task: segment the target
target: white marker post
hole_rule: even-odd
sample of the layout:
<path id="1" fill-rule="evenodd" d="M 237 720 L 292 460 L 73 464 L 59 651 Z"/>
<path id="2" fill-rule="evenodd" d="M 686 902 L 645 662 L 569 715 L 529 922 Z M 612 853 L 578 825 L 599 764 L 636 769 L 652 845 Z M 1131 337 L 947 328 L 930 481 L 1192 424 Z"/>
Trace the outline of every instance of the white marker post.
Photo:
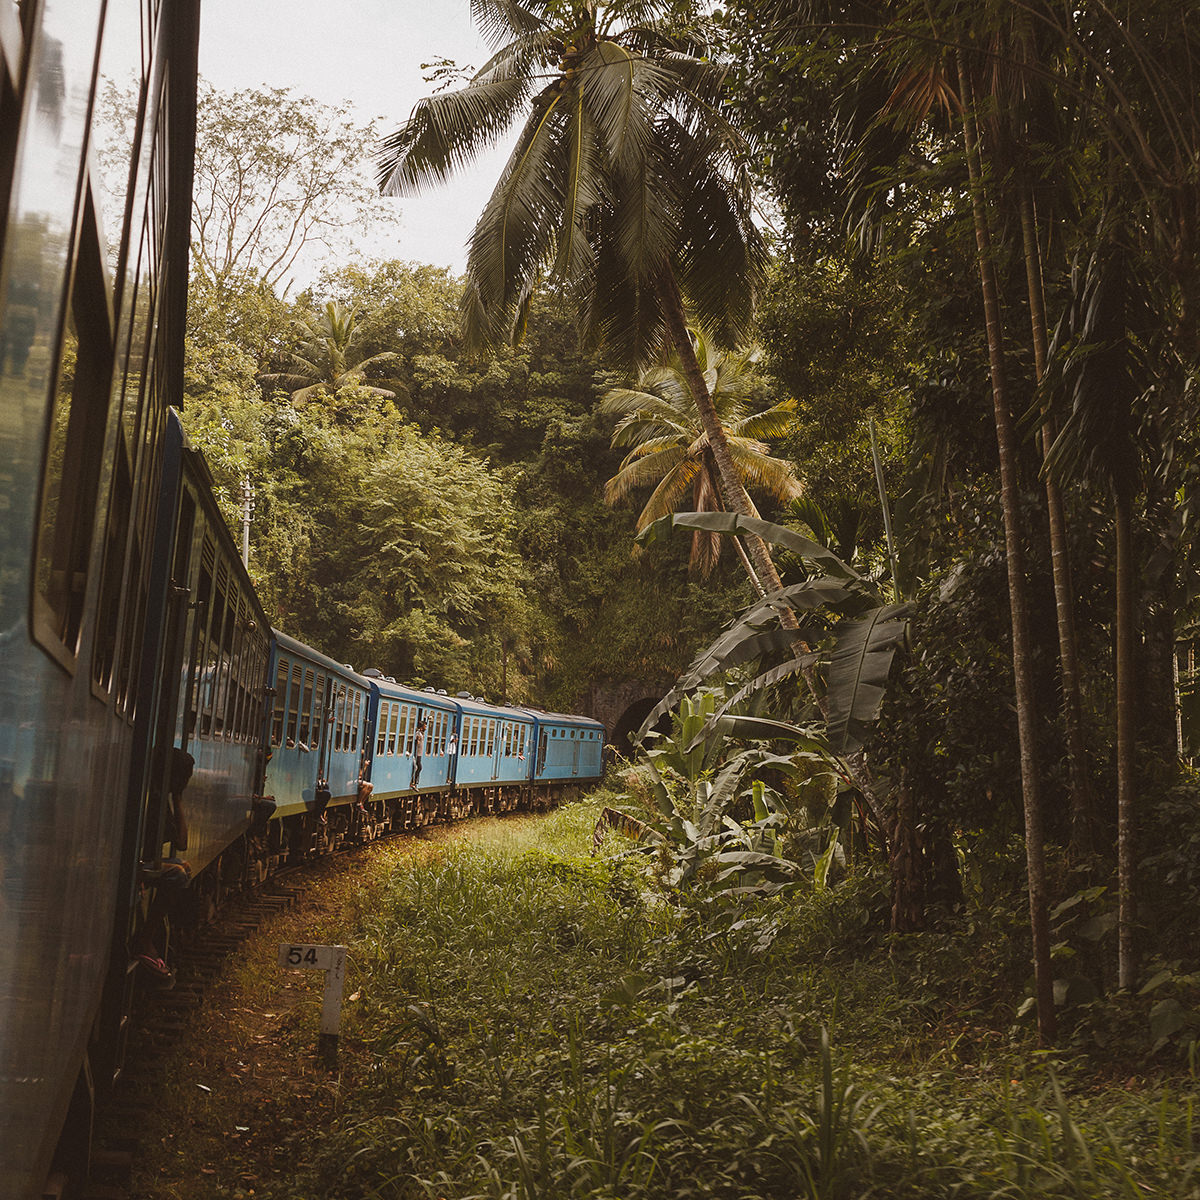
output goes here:
<path id="1" fill-rule="evenodd" d="M 288 943 L 280 944 L 278 960 L 280 968 L 293 970 L 318 969 L 326 971 L 326 977 L 321 1018 L 319 1051 L 322 1062 L 331 1070 L 336 1068 L 337 1063 L 341 1007 L 345 973 L 346 947 Z"/>

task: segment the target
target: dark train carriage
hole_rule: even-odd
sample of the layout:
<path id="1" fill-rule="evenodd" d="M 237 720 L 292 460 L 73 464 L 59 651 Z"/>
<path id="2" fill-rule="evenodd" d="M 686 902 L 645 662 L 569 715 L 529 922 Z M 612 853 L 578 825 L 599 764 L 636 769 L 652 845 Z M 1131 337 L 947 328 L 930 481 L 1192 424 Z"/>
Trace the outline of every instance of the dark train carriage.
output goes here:
<path id="1" fill-rule="evenodd" d="M 162 497 L 169 552 L 156 567 L 156 580 L 168 576 L 171 590 L 162 611 L 164 648 L 159 672 L 167 681 L 156 715 L 157 727 L 144 759 L 149 765 L 147 859 L 153 868 L 166 850 L 185 858 L 193 875 L 199 877 L 248 827 L 261 770 L 260 736 L 271 640 L 269 625 L 213 495 L 212 482 L 202 456 L 188 444 L 177 417 L 172 413 L 167 439 Z M 170 791 L 171 756 L 179 750 L 190 757 L 191 776 L 181 797 L 188 832 L 181 842 L 178 824 L 169 824 L 165 804 L 152 804 Z"/>
<path id="2" fill-rule="evenodd" d="M 92 1042 L 111 956 L 114 923 L 142 831 L 128 802 L 136 726 L 150 703 L 142 664 L 158 513 L 161 449 L 167 406 L 179 390 L 188 251 L 197 28 L 195 3 L 135 0 L 73 0 L 68 4 L 26 0 L 0 7 L 0 1175 L 5 1196 L 40 1196 L 71 1101 L 86 1119 L 90 1081 L 102 1073 Z M 93 106 L 99 69 L 124 79 L 132 68 L 141 82 L 141 102 L 132 125 L 124 208 L 108 209 L 94 166 Z"/>

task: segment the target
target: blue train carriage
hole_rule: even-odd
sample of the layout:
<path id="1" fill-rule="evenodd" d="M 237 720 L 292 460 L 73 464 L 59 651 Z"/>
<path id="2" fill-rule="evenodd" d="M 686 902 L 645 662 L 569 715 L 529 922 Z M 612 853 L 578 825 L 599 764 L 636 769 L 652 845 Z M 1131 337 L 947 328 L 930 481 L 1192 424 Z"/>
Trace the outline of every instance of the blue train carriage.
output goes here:
<path id="1" fill-rule="evenodd" d="M 370 774 L 371 802 L 384 805 L 389 826 L 394 829 L 410 829 L 442 819 L 454 819 L 468 814 L 465 798 L 455 790 L 454 765 L 461 706 L 443 693 L 405 687 L 373 668 L 368 671 L 371 689 L 370 727 L 372 732 Z M 420 771 L 416 775 L 416 755 L 419 738 L 422 747 Z"/>
<path id="2" fill-rule="evenodd" d="M 257 845 L 259 869 L 266 872 L 289 858 L 329 851 L 348 838 L 370 838 L 383 831 L 376 808 L 359 807 L 360 781 L 369 777 L 371 684 L 348 666 L 339 663 L 276 629 L 273 633 L 269 679 L 273 680 L 269 713 L 263 735 L 266 758 L 264 797 L 275 809 L 265 828 L 265 840 Z"/>
<path id="3" fill-rule="evenodd" d="M 129 807 L 136 725 L 146 714 L 145 626 L 151 596 L 161 454 L 167 407 L 181 393 L 198 26 L 196 3 L 151 0 L 77 0 L 60 5 L 30 1 L 0 6 L 0 500 L 0 1178 L 6 1198 L 40 1197 L 51 1174 L 79 1176 L 87 1157 L 92 1088 L 111 1078 L 113 1046 L 94 1041 L 117 925 L 117 910 L 138 866 L 141 814 Z M 127 202 L 110 206 L 99 184 L 92 120 L 99 71 L 114 79 L 138 78 L 142 94 L 125 159 Z"/>
<path id="4" fill-rule="evenodd" d="M 161 644 L 163 686 L 147 741 L 142 876 L 153 881 L 174 865 L 187 864 L 192 904 L 211 912 L 225 890 L 256 882 L 245 837 L 251 826 L 262 770 L 260 743 L 271 641 L 269 623 L 215 499 L 212 479 L 201 453 L 190 445 L 175 413 L 171 414 L 164 446 L 161 525 L 164 531 L 153 574 L 157 587 L 170 580 L 158 614 L 162 630 L 147 629 Z"/>
<path id="5" fill-rule="evenodd" d="M 492 705 L 480 700 L 462 697 L 456 701 L 460 709 L 460 726 L 455 755 L 453 781 L 455 788 L 469 799 L 472 811 L 487 813 L 511 811 L 519 807 L 532 807 L 535 801 L 531 775 L 532 753 L 535 740 L 535 719 L 528 711 L 512 707 Z"/>
<path id="6" fill-rule="evenodd" d="M 140 982 L 160 986 L 169 981 L 174 936 L 182 926 L 212 912 L 226 887 L 240 888 L 247 880 L 246 834 L 261 770 L 259 744 L 268 644 L 267 623 L 213 496 L 211 478 L 201 455 L 188 443 L 177 414 L 171 412 L 163 435 L 156 530 L 146 561 L 147 585 L 136 610 L 135 634 L 141 653 L 136 676 L 130 674 L 129 690 L 138 697 L 131 721 L 132 742 L 111 961 L 98 1028 L 104 1070 L 115 1077 L 121 1070 L 133 997 Z"/>
<path id="7" fill-rule="evenodd" d="M 581 716 L 536 712 L 536 747 L 532 769 L 532 781 L 556 803 L 579 793 L 583 784 L 600 781 L 604 768 L 604 727 L 600 722 Z"/>

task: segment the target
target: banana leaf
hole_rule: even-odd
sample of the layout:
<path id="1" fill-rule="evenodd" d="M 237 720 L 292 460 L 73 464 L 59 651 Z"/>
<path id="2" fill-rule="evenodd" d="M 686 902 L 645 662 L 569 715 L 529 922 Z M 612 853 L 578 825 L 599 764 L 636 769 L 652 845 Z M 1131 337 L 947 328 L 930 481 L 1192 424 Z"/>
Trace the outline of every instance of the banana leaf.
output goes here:
<path id="1" fill-rule="evenodd" d="M 730 534 L 752 533 L 768 543 L 779 545 L 818 567 L 827 575 L 846 580 L 858 580 L 862 577 L 828 548 L 786 527 L 759 519 L 726 512 L 678 513 L 670 514 L 648 525 L 638 536 L 637 540 L 647 546 L 668 537 L 674 527 Z"/>
<path id="2" fill-rule="evenodd" d="M 835 753 L 846 754 L 861 746 L 867 728 L 878 715 L 897 648 L 905 638 L 909 605 L 883 605 L 861 619 L 839 623 L 837 640 L 829 661 L 826 693 L 830 744 Z"/>

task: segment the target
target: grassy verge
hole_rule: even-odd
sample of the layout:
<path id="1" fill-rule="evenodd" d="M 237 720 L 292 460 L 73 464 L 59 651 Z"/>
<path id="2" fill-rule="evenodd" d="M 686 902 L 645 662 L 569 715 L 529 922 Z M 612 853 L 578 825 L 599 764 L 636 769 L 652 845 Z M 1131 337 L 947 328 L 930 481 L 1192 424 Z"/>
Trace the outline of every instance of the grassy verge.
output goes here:
<path id="1" fill-rule="evenodd" d="M 879 934 L 882 889 L 870 878 L 738 914 L 667 901 L 645 890 L 637 865 L 611 844 L 607 858 L 588 855 L 598 803 L 585 801 L 540 821 L 496 822 L 416 856 L 386 850 L 329 911 L 325 933 L 350 939 L 352 967 L 341 1082 L 310 1076 L 309 1108 L 279 1094 L 275 1125 L 261 1130 L 258 1165 L 234 1188 L 160 1194 L 283 1197 L 598 1198 L 956 1196 L 1187 1197 L 1200 1195 L 1200 1132 L 1193 1111 L 1198 1087 L 1185 1070 L 1171 1081 L 1107 1077 L 1082 1059 L 1052 1061 L 1013 1040 L 1009 995 L 998 982 L 1016 969 L 1003 928 L 886 944 Z M 296 1026 L 316 1025 L 315 996 L 296 1008 Z"/>

